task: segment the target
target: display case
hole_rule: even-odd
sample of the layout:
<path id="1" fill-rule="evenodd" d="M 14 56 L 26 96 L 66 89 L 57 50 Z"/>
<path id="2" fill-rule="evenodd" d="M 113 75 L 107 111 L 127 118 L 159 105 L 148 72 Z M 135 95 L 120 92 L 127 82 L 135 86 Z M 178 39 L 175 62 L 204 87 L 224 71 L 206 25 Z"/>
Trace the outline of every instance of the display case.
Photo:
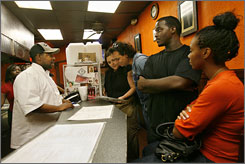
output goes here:
<path id="1" fill-rule="evenodd" d="M 102 94 L 101 82 L 101 78 L 100 63 L 94 62 L 96 63 L 88 63 L 80 62 L 82 63 L 77 63 L 74 65 L 63 65 L 64 79 L 64 83 L 65 93 L 66 95 L 75 91 L 78 91 L 78 87 L 83 86 L 88 86 L 88 99 L 93 99 L 97 96 L 101 96 Z"/>

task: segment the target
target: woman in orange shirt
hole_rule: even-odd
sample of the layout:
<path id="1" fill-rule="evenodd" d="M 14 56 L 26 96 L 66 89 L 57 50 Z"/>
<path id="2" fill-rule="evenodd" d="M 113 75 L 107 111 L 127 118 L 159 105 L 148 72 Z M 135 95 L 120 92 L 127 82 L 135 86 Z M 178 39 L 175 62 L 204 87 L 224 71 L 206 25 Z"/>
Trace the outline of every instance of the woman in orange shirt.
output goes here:
<path id="1" fill-rule="evenodd" d="M 214 25 L 205 27 L 198 32 L 193 39 L 190 46 L 191 50 L 189 57 L 192 68 L 202 70 L 209 79 L 205 87 L 199 97 L 194 101 L 184 110 L 180 114 L 175 122 L 173 133 L 176 138 L 187 138 L 191 140 L 198 134 L 202 132 L 202 142 L 203 144 L 200 150 L 199 156 L 193 157 L 191 162 L 207 162 L 226 163 L 237 162 L 240 142 L 239 138 L 244 129 L 244 86 L 235 73 L 226 67 L 225 62 L 230 60 L 238 55 L 239 43 L 236 34 L 234 30 L 240 20 L 231 12 L 227 12 L 222 14 L 218 15 L 213 18 Z"/>
<path id="2" fill-rule="evenodd" d="M 195 100 L 182 111 L 175 121 L 173 132 L 174 138 L 185 138 L 192 140 L 199 134 L 201 133 L 202 139 L 202 145 L 199 151 L 195 152 L 195 154 L 185 159 L 176 159 L 175 162 L 180 163 L 186 162 L 191 163 L 229 163 L 238 161 L 240 138 L 244 128 L 244 86 L 235 73 L 226 67 L 225 62 L 230 60 L 238 55 L 239 43 L 236 34 L 234 31 L 239 21 L 235 15 L 231 12 L 227 12 L 222 14 L 218 15 L 213 18 L 214 25 L 206 27 L 197 32 L 194 38 L 192 39 L 190 47 L 189 61 L 193 69 L 202 70 L 209 79 L 205 87 L 196 100 Z M 159 142 L 151 143 L 144 149 L 145 155 L 143 158 L 133 162 L 145 162 L 156 163 L 163 162 L 154 153 Z"/>

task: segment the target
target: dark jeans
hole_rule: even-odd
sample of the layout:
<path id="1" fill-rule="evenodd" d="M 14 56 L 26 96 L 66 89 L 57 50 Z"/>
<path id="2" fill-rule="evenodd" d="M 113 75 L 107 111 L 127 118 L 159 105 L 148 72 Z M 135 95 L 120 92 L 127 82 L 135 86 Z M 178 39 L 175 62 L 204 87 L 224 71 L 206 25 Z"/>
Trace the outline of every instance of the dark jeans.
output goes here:
<path id="1" fill-rule="evenodd" d="M 12 111 L 8 110 L 8 123 L 10 130 L 11 133 L 12 125 Z"/>
<path id="2" fill-rule="evenodd" d="M 143 157 L 139 159 L 133 161 L 133 163 L 163 163 L 160 158 L 158 158 L 155 154 L 155 150 L 157 146 L 159 143 L 159 141 L 158 141 L 147 145 L 144 149 L 143 152 Z M 214 163 L 214 162 L 206 158 L 201 152 L 198 151 L 196 152 L 190 156 L 190 158 L 183 159 L 179 159 L 173 162 L 176 163 Z"/>

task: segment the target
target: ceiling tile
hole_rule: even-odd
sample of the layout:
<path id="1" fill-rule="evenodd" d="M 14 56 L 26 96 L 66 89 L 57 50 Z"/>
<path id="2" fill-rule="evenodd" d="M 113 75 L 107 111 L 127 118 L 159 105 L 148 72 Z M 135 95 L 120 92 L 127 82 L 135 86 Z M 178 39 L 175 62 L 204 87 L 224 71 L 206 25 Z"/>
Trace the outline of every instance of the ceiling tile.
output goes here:
<path id="1" fill-rule="evenodd" d="M 37 30 L 37 28 L 51 29 L 58 28 L 60 29 L 64 39 L 63 41 L 50 41 L 53 45 L 57 47 L 62 45 L 66 45 L 70 42 L 87 42 L 83 40 L 82 41 L 83 29 L 88 28 L 92 28 L 92 24 L 96 22 L 102 23 L 104 28 L 100 41 L 103 43 L 103 47 L 107 47 L 111 43 L 111 39 L 115 38 L 129 25 L 132 18 L 136 18 L 152 1 L 122 1 L 118 8 L 114 14 L 110 13 L 91 12 L 87 12 L 88 1 L 50 1 L 53 9 L 52 11 L 47 10 L 27 9 L 18 8 L 16 4 L 12 1 L 2 1 L 1 3 L 7 7 L 34 35 L 36 41 L 45 41 Z"/>
<path id="2" fill-rule="evenodd" d="M 54 10 L 66 11 L 70 10 L 75 11 L 87 11 L 88 1 L 51 1 L 51 4 Z"/>
<path id="3" fill-rule="evenodd" d="M 55 15 L 56 15 L 58 21 L 61 22 L 80 22 L 84 21 L 85 17 L 85 13 L 80 11 L 55 11 Z"/>

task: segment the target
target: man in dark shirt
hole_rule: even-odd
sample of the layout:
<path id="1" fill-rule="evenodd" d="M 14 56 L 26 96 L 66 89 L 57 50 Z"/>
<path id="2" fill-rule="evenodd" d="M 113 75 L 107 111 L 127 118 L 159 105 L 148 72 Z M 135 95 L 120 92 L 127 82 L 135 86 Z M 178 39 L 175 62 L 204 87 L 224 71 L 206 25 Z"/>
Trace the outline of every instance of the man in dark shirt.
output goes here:
<path id="1" fill-rule="evenodd" d="M 149 57 L 145 64 L 143 73 L 138 82 L 138 86 L 139 90 L 150 94 L 147 105 L 150 124 L 150 127 L 147 133 L 148 143 L 152 143 L 161 139 L 155 132 L 156 127 L 160 124 L 166 122 L 174 122 L 178 115 L 185 107 L 189 103 L 197 97 L 197 90 L 195 89 L 200 79 L 201 73 L 200 71 L 196 71 L 191 68 L 189 61 L 187 57 L 190 51 L 189 46 L 182 44 L 180 40 L 181 26 L 179 21 L 177 18 L 170 16 L 160 18 L 156 23 L 155 28 L 155 35 L 158 46 L 165 46 L 165 49 L 162 51 Z"/>

